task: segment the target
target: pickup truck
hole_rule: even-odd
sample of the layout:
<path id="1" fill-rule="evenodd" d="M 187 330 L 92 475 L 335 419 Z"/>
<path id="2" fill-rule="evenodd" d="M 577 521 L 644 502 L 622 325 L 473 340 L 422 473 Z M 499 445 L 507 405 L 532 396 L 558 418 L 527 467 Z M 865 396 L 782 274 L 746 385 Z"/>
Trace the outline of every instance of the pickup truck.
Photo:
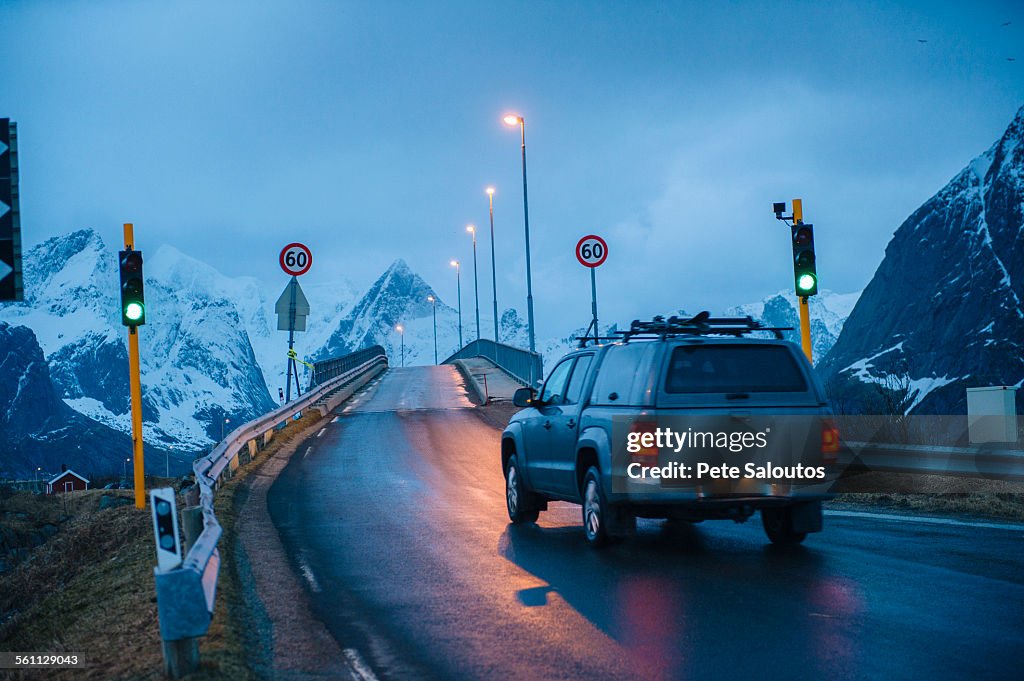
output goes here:
<path id="1" fill-rule="evenodd" d="M 580 503 L 585 537 L 590 545 L 598 548 L 635 532 L 637 518 L 668 518 L 692 522 L 721 518 L 743 523 L 758 510 L 770 542 L 791 545 L 822 529 L 821 501 L 830 498 L 839 439 L 822 387 L 800 349 L 782 338 L 781 329 L 765 328 L 751 318 L 713 318 L 703 313 L 690 319 L 656 317 L 652 322 L 636 322 L 618 338 L 579 348 L 556 362 L 539 392 L 521 387 L 512 400 L 523 409 L 512 416 L 501 439 L 501 464 L 506 483 L 507 514 L 513 523 L 535 522 L 550 500 Z"/>

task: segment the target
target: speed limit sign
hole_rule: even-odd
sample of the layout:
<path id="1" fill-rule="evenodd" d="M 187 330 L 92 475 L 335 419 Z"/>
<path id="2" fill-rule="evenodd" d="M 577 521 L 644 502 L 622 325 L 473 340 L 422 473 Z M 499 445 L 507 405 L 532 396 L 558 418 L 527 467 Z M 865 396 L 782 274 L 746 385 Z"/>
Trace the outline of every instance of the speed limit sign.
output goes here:
<path id="1" fill-rule="evenodd" d="M 312 261 L 312 257 L 310 249 L 303 244 L 295 242 L 288 245 L 283 248 L 279 257 L 279 262 L 282 269 L 288 274 L 294 276 L 299 276 L 304 274 L 310 269 Z"/>
<path id="2" fill-rule="evenodd" d="M 608 248 L 606 243 L 601 237 L 594 235 L 588 235 L 581 238 L 576 245 L 576 256 L 578 260 L 583 266 L 591 268 L 596 268 L 604 263 L 608 254 Z"/>

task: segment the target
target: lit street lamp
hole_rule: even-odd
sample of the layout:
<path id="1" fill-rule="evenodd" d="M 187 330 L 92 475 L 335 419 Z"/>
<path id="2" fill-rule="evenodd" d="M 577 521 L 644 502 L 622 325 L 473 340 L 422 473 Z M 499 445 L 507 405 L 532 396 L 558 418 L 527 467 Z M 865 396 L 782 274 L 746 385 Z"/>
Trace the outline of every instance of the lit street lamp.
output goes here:
<path id="1" fill-rule="evenodd" d="M 126 458 L 123 463 L 123 473 L 122 480 L 125 485 L 127 482 L 127 465 L 130 461 L 130 458 Z"/>
<path id="2" fill-rule="evenodd" d="M 397 325 L 396 328 L 397 332 L 400 334 L 401 342 L 401 367 L 404 367 L 404 330 L 402 325 Z"/>
<path id="3" fill-rule="evenodd" d="M 496 294 L 496 271 L 494 221 L 493 198 L 495 191 L 495 187 L 488 187 L 486 190 L 489 200 L 490 235 L 491 247 L 492 269 L 493 312 L 494 322 L 494 339 L 496 343 L 500 342 L 498 330 L 498 308 Z"/>
<path id="4" fill-rule="evenodd" d="M 463 346 L 462 323 L 461 296 L 461 287 L 460 264 L 458 260 L 451 260 L 450 265 L 456 268 L 457 274 L 458 306 L 458 319 L 459 341 L 459 349 L 461 350 Z"/>
<path id="5" fill-rule="evenodd" d="M 428 301 L 432 303 L 433 321 L 434 350 L 435 365 L 438 365 L 437 342 L 436 311 L 436 300 L 433 295 L 428 296 Z"/>
<path id="6" fill-rule="evenodd" d="M 480 340 L 480 328 L 479 305 L 478 289 L 476 236 L 475 226 L 471 224 L 467 226 L 467 230 L 472 236 L 473 247 L 474 279 L 475 316 L 476 322 L 476 338 Z"/>
<path id="7" fill-rule="evenodd" d="M 223 441 L 225 436 L 225 425 L 229 423 L 230 419 L 228 418 L 223 419 L 222 428 L 221 440 Z"/>
<path id="8" fill-rule="evenodd" d="M 519 126 L 521 130 L 521 139 L 523 182 L 524 216 L 526 259 L 527 289 L 527 303 L 529 346 L 531 352 L 535 351 L 534 309 L 533 304 L 529 229 L 528 212 L 527 178 L 526 161 L 525 121 L 522 116 L 515 114 L 508 114 L 503 117 L 503 121 L 510 126 Z"/>

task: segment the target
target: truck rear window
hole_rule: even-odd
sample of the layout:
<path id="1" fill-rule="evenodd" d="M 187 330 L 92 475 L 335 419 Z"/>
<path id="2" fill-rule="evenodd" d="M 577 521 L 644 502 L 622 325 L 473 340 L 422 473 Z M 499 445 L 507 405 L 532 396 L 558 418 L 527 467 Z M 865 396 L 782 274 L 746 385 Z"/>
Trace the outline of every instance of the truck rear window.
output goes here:
<path id="1" fill-rule="evenodd" d="M 789 350 L 785 347 L 777 345 L 695 345 L 678 346 L 672 353 L 665 386 L 667 393 L 734 393 L 767 392 L 803 392 L 807 390 L 807 384 L 801 371 Z"/>

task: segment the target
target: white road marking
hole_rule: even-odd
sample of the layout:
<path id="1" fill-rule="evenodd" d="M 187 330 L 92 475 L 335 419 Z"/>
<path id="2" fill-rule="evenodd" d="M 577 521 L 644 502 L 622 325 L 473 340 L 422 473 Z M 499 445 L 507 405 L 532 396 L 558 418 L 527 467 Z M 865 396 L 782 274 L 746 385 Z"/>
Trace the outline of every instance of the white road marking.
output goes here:
<path id="1" fill-rule="evenodd" d="M 312 446 L 308 447 L 303 456 L 303 460 L 304 459 L 311 453 L 312 447 L 310 447 Z"/>
<path id="2" fill-rule="evenodd" d="M 928 524 L 1010 530 L 1013 531 L 1024 532 L 1024 524 L 1002 523 L 993 522 L 958 520 L 957 519 L 880 513 L 837 510 L 826 510 L 824 515 L 838 517 L 867 518 L 895 521 L 914 522 Z"/>
<path id="3" fill-rule="evenodd" d="M 337 416 L 332 419 L 331 423 L 336 423 L 339 419 L 340 417 Z"/>
<path id="4" fill-rule="evenodd" d="M 326 430 L 326 428 L 322 428 L 317 435 L 318 438 L 322 436 Z"/>
<path id="5" fill-rule="evenodd" d="M 321 593 L 321 588 L 316 579 L 310 567 L 301 554 L 298 558 L 300 565 L 300 569 L 304 577 L 309 584 L 311 589 L 316 593 Z"/>
<path id="6" fill-rule="evenodd" d="M 363 660 L 357 650 L 350 648 L 345 648 L 343 653 L 355 677 L 361 681 L 378 681 L 376 676 L 369 667 Z"/>

